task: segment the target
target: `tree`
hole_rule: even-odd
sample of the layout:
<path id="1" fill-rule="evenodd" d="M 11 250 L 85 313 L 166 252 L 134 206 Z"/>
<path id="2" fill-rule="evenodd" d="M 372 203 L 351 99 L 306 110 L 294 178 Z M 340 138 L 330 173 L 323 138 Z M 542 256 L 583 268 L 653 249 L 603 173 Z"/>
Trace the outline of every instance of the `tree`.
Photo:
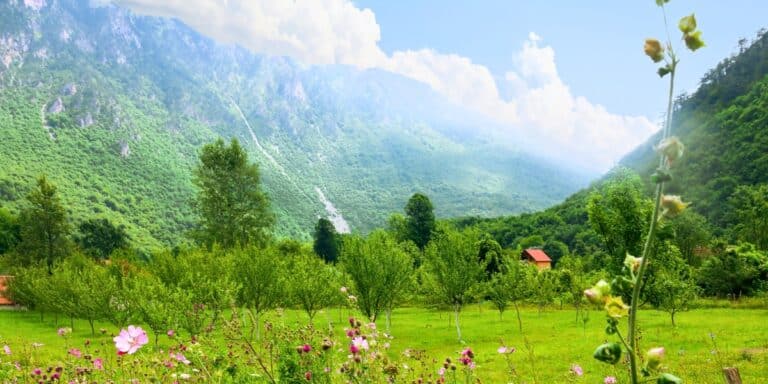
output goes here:
<path id="1" fill-rule="evenodd" d="M 738 222 L 734 229 L 740 240 L 755 244 L 759 250 L 768 250 L 768 184 L 762 184 L 751 186 L 738 186 L 729 200 Z"/>
<path id="2" fill-rule="evenodd" d="M 379 230 L 372 233 L 365 239 L 355 236 L 345 239 L 341 260 L 344 270 L 350 277 L 353 283 L 353 291 L 357 299 L 356 303 L 361 312 L 373 322 L 381 312 L 386 311 L 387 317 L 387 326 L 389 327 L 391 311 L 397 303 L 405 294 L 411 282 L 413 263 L 408 253 L 399 246 L 386 232 Z"/>
<path id="3" fill-rule="evenodd" d="M 49 183 L 44 175 L 37 179 L 37 187 L 26 197 L 30 205 L 21 211 L 21 242 L 19 246 L 22 252 L 25 264 L 44 260 L 50 273 L 52 270 L 54 262 L 68 254 L 70 247 L 67 237 L 71 228 L 67 221 L 66 213 L 56 192 L 56 187 Z"/>
<path id="4" fill-rule="evenodd" d="M 260 339 L 260 315 L 286 301 L 285 293 L 286 287 L 284 268 L 282 261 L 275 253 L 269 249 L 261 250 L 250 249 L 235 252 L 234 273 L 235 279 L 241 286 L 238 299 L 239 303 L 251 311 L 253 322 L 253 328 Z"/>
<path id="5" fill-rule="evenodd" d="M 475 290 L 485 273 L 485 265 L 477 260 L 478 251 L 477 249 L 478 235 L 475 231 L 460 232 L 446 227 L 426 248 L 425 253 L 428 270 L 433 280 L 432 293 L 437 301 L 453 308 L 458 338 L 461 342 L 461 331 L 459 321 L 459 314 L 463 306 L 473 298 L 471 293 Z"/>
<path id="6" fill-rule="evenodd" d="M 248 162 L 248 156 L 236 139 L 232 139 L 230 145 L 226 146 L 223 140 L 219 139 L 212 144 L 205 145 L 200 154 L 200 162 L 193 173 L 193 182 L 199 189 L 196 199 L 196 206 L 200 213 L 199 227 L 195 237 L 209 247 L 216 242 L 224 248 L 253 245 L 264 246 L 270 238 L 270 229 L 275 219 L 269 208 L 269 200 L 260 187 L 260 179 L 258 166 Z"/>
<path id="7" fill-rule="evenodd" d="M 485 281 L 489 280 L 495 274 L 500 273 L 503 266 L 502 249 L 498 242 L 489 234 L 486 233 L 481 236 L 477 244 L 479 249 L 478 258 L 479 262 L 485 265 Z"/>
<path id="8" fill-rule="evenodd" d="M 337 233 L 333 224 L 331 221 L 325 218 L 320 218 L 315 226 L 313 250 L 320 257 L 327 262 L 331 263 L 335 263 L 339 255 Z"/>
<path id="9" fill-rule="evenodd" d="M 81 236 L 77 238 L 77 242 L 83 250 L 99 258 L 106 259 L 117 249 L 124 248 L 128 246 L 129 237 L 125 230 L 124 226 L 115 227 L 108 219 L 103 218 L 101 219 L 90 219 L 81 223 L 78 228 Z"/>
<path id="10" fill-rule="evenodd" d="M 558 263 L 561 258 L 568 255 L 569 251 L 568 246 L 564 243 L 558 240 L 550 239 L 543 244 L 542 250 L 551 258 L 553 267 L 556 267 Z"/>
<path id="11" fill-rule="evenodd" d="M 722 297 L 724 296 L 736 298 L 746 295 L 752 295 L 758 291 L 762 282 L 768 277 L 768 257 L 757 249 L 751 244 L 745 243 L 738 246 L 716 246 L 716 251 L 713 256 L 706 259 L 699 271 L 697 280 L 705 295 Z"/>
<path id="12" fill-rule="evenodd" d="M 706 218 L 690 209 L 687 209 L 681 214 L 670 221 L 669 224 L 674 235 L 674 242 L 680 251 L 683 258 L 689 265 L 700 265 L 700 259 L 696 257 L 696 249 L 700 247 L 704 247 L 708 245 L 712 236 Z"/>
<path id="13" fill-rule="evenodd" d="M 340 295 L 339 290 L 340 286 L 336 272 L 332 266 L 326 264 L 320 259 L 308 252 L 303 252 L 290 258 L 288 268 L 292 276 L 287 280 L 290 302 L 305 311 L 311 322 L 318 311 L 329 306 L 338 301 Z"/>
<path id="14" fill-rule="evenodd" d="M 435 218 L 432 203 L 426 195 L 419 193 L 415 193 L 408 201 L 405 208 L 408 239 L 414 242 L 420 250 L 424 250 L 430 240 L 435 227 Z"/>
<path id="15" fill-rule="evenodd" d="M 0 207 L 0 255 L 4 254 L 12 250 L 17 245 L 20 240 L 20 227 L 18 218 L 12 215 L 7 209 Z"/>

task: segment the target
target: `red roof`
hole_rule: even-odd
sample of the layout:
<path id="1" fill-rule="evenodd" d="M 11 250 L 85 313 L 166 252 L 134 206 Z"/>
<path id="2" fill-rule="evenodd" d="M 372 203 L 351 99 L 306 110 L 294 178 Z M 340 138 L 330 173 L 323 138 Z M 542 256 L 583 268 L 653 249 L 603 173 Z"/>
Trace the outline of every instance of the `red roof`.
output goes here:
<path id="1" fill-rule="evenodd" d="M 551 262 L 552 260 L 551 259 L 543 250 L 535 248 L 524 249 L 524 255 L 526 255 L 530 258 L 537 262 Z"/>

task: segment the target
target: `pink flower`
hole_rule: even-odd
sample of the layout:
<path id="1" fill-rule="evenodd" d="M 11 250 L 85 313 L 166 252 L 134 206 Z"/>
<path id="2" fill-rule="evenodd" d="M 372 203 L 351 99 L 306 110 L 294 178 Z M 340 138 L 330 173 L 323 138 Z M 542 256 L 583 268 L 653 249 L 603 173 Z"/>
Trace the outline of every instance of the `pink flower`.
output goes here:
<path id="1" fill-rule="evenodd" d="M 356 354 L 360 352 L 360 350 L 367 350 L 369 349 L 369 345 L 367 341 L 367 340 L 362 337 L 358 336 L 352 340 L 352 342 L 350 346 L 350 352 L 354 354 Z"/>
<path id="2" fill-rule="evenodd" d="M 134 327 L 133 325 L 129 325 L 127 330 L 123 329 L 120 331 L 119 335 L 113 338 L 118 354 L 133 354 L 142 346 L 148 343 L 148 338 L 146 332 L 140 327 Z"/>
<path id="3" fill-rule="evenodd" d="M 517 350 L 513 347 L 500 346 L 497 350 L 499 354 L 506 354 L 513 353 Z"/>
<path id="4" fill-rule="evenodd" d="M 35 368 L 32 373 L 35 375 L 40 375 L 42 374 L 42 370 L 39 368 Z"/>
<path id="5" fill-rule="evenodd" d="M 183 354 L 179 352 L 180 353 L 170 353 L 170 356 L 176 360 L 186 365 L 188 365 L 191 363 Z"/>
<path id="6" fill-rule="evenodd" d="M 344 286 L 343 285 L 340 289 L 341 293 L 345 293 L 344 294 L 348 293 L 348 288 Z"/>
<path id="7" fill-rule="evenodd" d="M 301 346 L 301 351 L 304 353 L 309 353 L 311 350 L 312 349 L 310 345 L 309 344 L 305 344 Z"/>
<path id="8" fill-rule="evenodd" d="M 175 336 L 175 331 L 171 329 L 166 332 L 167 336 L 172 338 L 173 337 Z"/>
<path id="9" fill-rule="evenodd" d="M 7 355 L 11 355 L 12 352 L 11 351 L 10 347 L 8 345 L 4 345 L 3 349 L 5 354 Z"/>
<path id="10" fill-rule="evenodd" d="M 446 368 L 445 367 L 441 367 L 438 371 L 438 375 L 442 377 L 443 376 L 444 376 L 446 372 Z"/>
<path id="11" fill-rule="evenodd" d="M 82 356 L 82 354 L 80 350 L 76 348 L 72 348 L 67 352 L 71 355 L 77 358 L 81 358 Z"/>
<path id="12" fill-rule="evenodd" d="M 100 358 L 95 358 L 93 361 L 93 365 L 95 369 L 99 370 L 103 370 L 103 360 Z"/>
<path id="13" fill-rule="evenodd" d="M 606 376 L 604 380 L 604 384 L 616 384 L 617 382 L 616 378 L 612 376 Z"/>
<path id="14" fill-rule="evenodd" d="M 570 372 L 575 375 L 578 376 L 583 376 L 583 369 L 577 364 L 573 364 L 570 369 Z"/>
<path id="15" fill-rule="evenodd" d="M 307 371 L 304 376 L 307 381 L 311 381 L 312 377 L 312 375 L 311 371 Z"/>
<path id="16" fill-rule="evenodd" d="M 57 331 L 57 334 L 62 337 L 67 335 L 72 332 L 72 329 L 67 327 L 63 328 L 59 328 Z"/>

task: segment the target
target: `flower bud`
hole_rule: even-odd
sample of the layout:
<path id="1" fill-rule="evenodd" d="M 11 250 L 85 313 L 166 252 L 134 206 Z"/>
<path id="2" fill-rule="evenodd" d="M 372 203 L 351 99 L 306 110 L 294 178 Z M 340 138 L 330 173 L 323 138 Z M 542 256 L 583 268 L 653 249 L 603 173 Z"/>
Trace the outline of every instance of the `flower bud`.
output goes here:
<path id="1" fill-rule="evenodd" d="M 664 50 L 660 42 L 656 39 L 649 38 L 645 40 L 644 49 L 645 54 L 651 58 L 654 62 L 658 62 L 664 59 Z"/>
<path id="2" fill-rule="evenodd" d="M 682 157 L 684 150 L 684 146 L 677 137 L 673 136 L 663 140 L 655 147 L 656 151 L 666 158 L 669 164 Z"/>
<path id="3" fill-rule="evenodd" d="M 656 347 L 658 348 L 653 348 L 648 351 L 646 355 L 646 368 L 650 370 L 654 370 L 658 369 L 661 364 L 665 353 L 664 347 Z"/>
<path id="4" fill-rule="evenodd" d="M 686 45 L 691 51 L 695 51 L 705 46 L 705 44 L 701 37 L 701 31 L 696 31 L 689 34 L 684 34 L 684 40 Z"/>
<path id="5" fill-rule="evenodd" d="M 686 203 L 682 201 L 680 195 L 664 195 L 661 199 L 662 215 L 666 217 L 675 217 L 687 208 L 690 203 Z"/>
<path id="6" fill-rule="evenodd" d="M 668 373 L 663 373 L 665 374 L 661 374 L 657 380 L 657 384 L 681 384 L 683 383 L 682 379 L 679 378 L 673 375 Z"/>
<path id="7" fill-rule="evenodd" d="M 605 309 L 609 317 L 618 319 L 628 315 L 629 308 L 623 301 L 621 297 L 612 297 L 605 303 Z"/>
<path id="8" fill-rule="evenodd" d="M 604 280 L 600 280 L 591 288 L 584 291 L 584 294 L 588 301 L 594 304 L 600 304 L 605 302 L 609 296 L 611 292 L 611 287 L 609 283 Z"/>
<path id="9" fill-rule="evenodd" d="M 685 34 L 691 33 L 695 31 L 697 26 L 695 15 L 691 14 L 680 19 L 678 26 L 681 32 Z"/>
<path id="10" fill-rule="evenodd" d="M 620 344 L 613 342 L 611 343 L 606 343 L 599 346 L 594 352 L 593 357 L 598 360 L 610 364 L 615 364 L 621 359 L 622 349 Z"/>
<path id="11" fill-rule="evenodd" d="M 642 262 L 642 258 L 640 257 L 635 257 L 627 253 L 627 254 L 624 261 L 624 266 L 635 274 L 638 271 L 640 266 Z"/>

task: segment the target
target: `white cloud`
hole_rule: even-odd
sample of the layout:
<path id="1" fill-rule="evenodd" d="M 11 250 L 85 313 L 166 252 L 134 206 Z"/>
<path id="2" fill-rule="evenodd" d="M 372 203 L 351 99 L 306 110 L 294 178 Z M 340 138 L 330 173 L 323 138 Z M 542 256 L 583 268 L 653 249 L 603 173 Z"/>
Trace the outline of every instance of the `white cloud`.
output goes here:
<path id="1" fill-rule="evenodd" d="M 530 34 L 511 64 L 515 68 L 504 75 L 504 88 L 512 93 L 504 99 L 499 93 L 499 84 L 487 67 L 474 63 L 468 58 L 453 54 L 443 54 L 430 49 L 396 51 L 391 56 L 384 53 L 378 45 L 381 35 L 374 13 L 370 10 L 357 8 L 350 0 L 295 0 L 291 1 L 249 0 L 112 0 L 139 13 L 177 18 L 204 34 L 226 43 L 235 43 L 258 53 L 289 56 L 308 64 L 344 64 L 364 68 L 381 68 L 424 82 L 452 101 L 484 114 L 508 127 L 508 131 L 496 133 L 512 136 L 524 134 L 533 142 L 546 147 L 543 152 L 556 152 L 571 163 L 595 170 L 605 170 L 617 159 L 650 135 L 657 128 L 645 117 L 610 114 L 606 109 L 572 93 L 559 77 L 553 47 L 541 46 L 542 38 L 534 33 Z"/>

